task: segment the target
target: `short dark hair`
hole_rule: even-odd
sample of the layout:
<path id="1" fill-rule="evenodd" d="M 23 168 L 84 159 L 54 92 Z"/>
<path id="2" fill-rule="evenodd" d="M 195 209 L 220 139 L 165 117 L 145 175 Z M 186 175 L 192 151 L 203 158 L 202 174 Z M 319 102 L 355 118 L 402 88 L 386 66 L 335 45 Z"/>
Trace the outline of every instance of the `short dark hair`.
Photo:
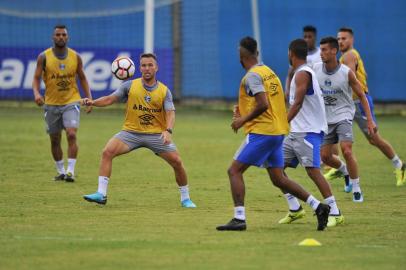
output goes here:
<path id="1" fill-rule="evenodd" d="M 60 24 L 54 26 L 54 30 L 57 29 L 66 29 L 67 31 L 67 29 L 66 25 Z"/>
<path id="2" fill-rule="evenodd" d="M 251 37 L 247 36 L 240 40 L 240 47 L 242 47 L 252 54 L 253 55 L 257 55 L 257 41 Z"/>
<path id="3" fill-rule="evenodd" d="M 306 60 L 307 55 L 308 51 L 308 47 L 306 41 L 303 39 L 296 39 L 292 41 L 289 46 L 289 50 L 297 57 L 300 59 L 305 60 Z"/>
<path id="4" fill-rule="evenodd" d="M 347 32 L 351 34 L 352 35 L 354 35 L 354 33 L 352 29 L 353 28 L 347 27 L 341 27 L 339 30 L 339 32 Z"/>
<path id="5" fill-rule="evenodd" d="M 155 54 L 153 53 L 142 53 L 140 56 L 140 60 L 143 58 L 153 58 L 156 62 L 157 60 L 157 58 Z"/>
<path id="6" fill-rule="evenodd" d="M 303 32 L 314 32 L 312 33 L 317 34 L 317 30 L 316 27 L 315 27 L 312 25 L 307 25 L 303 27 Z"/>
<path id="7" fill-rule="evenodd" d="M 329 44 L 330 47 L 333 48 L 337 49 L 337 51 L 339 50 L 339 46 L 338 42 L 336 38 L 331 36 L 327 36 L 329 37 L 325 37 L 321 39 L 320 44 Z"/>

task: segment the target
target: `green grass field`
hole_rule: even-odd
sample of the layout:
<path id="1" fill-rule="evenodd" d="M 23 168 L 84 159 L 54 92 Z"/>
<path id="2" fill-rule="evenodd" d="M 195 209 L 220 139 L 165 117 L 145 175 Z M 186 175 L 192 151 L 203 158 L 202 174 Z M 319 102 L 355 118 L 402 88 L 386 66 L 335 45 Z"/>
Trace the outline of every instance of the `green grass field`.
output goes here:
<path id="1" fill-rule="evenodd" d="M 78 136 L 80 149 L 76 168 L 77 183 L 52 182 L 55 171 L 50 152 L 49 138 L 45 135 L 41 109 L 28 106 L 10 107 L 0 103 L 0 269 L 209 269 L 404 269 L 406 262 L 406 187 L 396 187 L 391 164 L 378 150 L 368 145 L 358 130 L 354 128 L 356 137 L 355 150 L 361 173 L 361 183 L 365 196 L 365 203 L 353 204 L 350 194 L 342 192 L 342 181 L 332 182 L 333 190 L 346 220 L 344 225 L 321 232 L 316 232 L 316 219 L 306 205 L 307 216 L 295 224 L 281 225 L 276 223 L 287 211 L 285 200 L 271 183 L 263 169 L 250 168 L 245 175 L 247 192 L 246 201 L 248 230 L 244 232 L 217 232 L 214 227 L 232 218 L 233 209 L 226 170 L 243 138 L 242 134 L 235 135 L 229 126 L 231 116 L 229 112 L 182 109 L 178 110 L 174 139 L 180 151 L 188 173 L 192 199 L 198 205 L 198 209 L 182 209 L 172 169 L 148 150 L 142 149 L 116 159 L 113 164 L 113 174 L 110 182 L 107 206 L 100 206 L 83 201 L 82 194 L 96 192 L 99 160 L 102 149 L 109 138 L 121 129 L 124 111 L 116 109 L 96 109 L 89 115 L 82 114 Z M 391 116 L 378 118 L 381 134 L 392 143 L 400 156 L 406 158 L 405 134 L 406 118 Z M 289 170 L 288 174 L 320 198 L 315 186 L 305 176 L 304 169 Z M 322 243 L 322 247 L 303 247 L 296 245 L 305 238 L 314 238 Z M 64 152 L 66 145 L 64 136 Z"/>

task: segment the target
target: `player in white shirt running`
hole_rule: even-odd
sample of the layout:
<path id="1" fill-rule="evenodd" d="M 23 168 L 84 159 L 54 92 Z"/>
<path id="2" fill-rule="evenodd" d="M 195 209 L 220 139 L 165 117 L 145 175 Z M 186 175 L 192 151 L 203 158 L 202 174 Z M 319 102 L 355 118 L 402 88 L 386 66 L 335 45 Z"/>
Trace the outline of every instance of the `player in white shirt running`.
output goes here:
<path id="1" fill-rule="evenodd" d="M 288 120 L 291 127 L 289 135 L 285 139 L 283 144 L 284 160 L 285 166 L 295 168 L 299 163 L 305 168 L 308 175 L 314 182 L 323 196 L 325 203 L 330 206 L 330 211 L 327 226 L 332 227 L 344 222 L 344 218 L 341 214 L 338 208 L 329 184 L 323 176 L 320 170 L 320 150 L 323 140 L 323 136 L 327 131 L 327 123 L 322 93 L 315 74 L 311 68 L 306 63 L 306 58 L 308 51 L 306 42 L 302 39 L 296 39 L 290 43 L 289 50 L 289 60 L 294 72 L 290 87 Z M 281 224 L 288 224 L 298 219 L 303 217 L 305 213 L 298 201 L 294 196 L 283 191 L 284 195 L 287 200 L 289 207 L 289 211 L 287 215 L 278 222 Z"/>
<path id="2" fill-rule="evenodd" d="M 359 182 L 359 178 L 357 162 L 352 150 L 353 137 L 352 128 L 352 121 L 354 117 L 355 107 L 352 97 L 353 90 L 359 98 L 365 113 L 366 111 L 368 132 L 371 134 L 375 133 L 376 127 L 372 117 L 368 102 L 359 82 L 354 74 L 348 66 L 338 63 L 337 54 L 339 49 L 337 39 L 333 37 L 325 37 L 320 42 L 321 56 L 323 63 L 314 64 L 314 70 L 323 93 L 325 105 L 328 127 L 328 132 L 324 138 L 321 154 L 324 163 L 343 172 L 346 177 L 346 184 L 345 188 L 347 192 L 353 191 L 353 202 L 363 202 L 363 197 Z M 348 167 L 348 171 L 338 158 L 333 153 L 334 145 L 339 142 L 345 160 Z"/>

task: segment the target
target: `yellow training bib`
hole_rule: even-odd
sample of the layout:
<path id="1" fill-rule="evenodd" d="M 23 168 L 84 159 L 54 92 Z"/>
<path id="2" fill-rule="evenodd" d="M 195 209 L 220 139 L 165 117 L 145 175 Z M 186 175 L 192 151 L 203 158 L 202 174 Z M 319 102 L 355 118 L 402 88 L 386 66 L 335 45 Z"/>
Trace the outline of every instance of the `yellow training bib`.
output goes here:
<path id="1" fill-rule="evenodd" d="M 133 80 L 128 95 L 125 121 L 123 126 L 123 130 L 144 133 L 161 133 L 167 128 L 166 123 L 166 116 L 164 108 L 164 103 L 167 92 L 167 87 L 163 84 L 159 82 L 157 88 L 152 91 L 149 91 L 144 88 L 141 78 Z"/>
<path id="2" fill-rule="evenodd" d="M 44 52 L 45 58 L 45 69 L 43 73 L 43 78 L 45 85 L 45 104 L 52 105 L 65 105 L 74 102 L 79 101 L 81 97 L 78 88 L 76 81 L 77 65 L 78 67 L 77 53 L 73 50 L 68 48 L 67 58 L 61 60 L 55 56 L 51 47 Z"/>
<path id="3" fill-rule="evenodd" d="M 287 115 L 283 90 L 281 82 L 275 73 L 268 67 L 264 65 L 257 65 L 250 69 L 247 73 L 251 72 L 257 74 L 261 77 L 269 104 L 268 109 L 258 117 L 244 124 L 244 129 L 245 133 L 254 133 L 266 135 L 283 135 L 289 133 L 289 125 L 287 119 Z M 239 95 L 239 109 L 242 116 L 249 114 L 255 107 L 257 105 L 254 96 L 249 96 L 246 91 L 245 87 L 247 75 L 241 80 Z"/>
<path id="4" fill-rule="evenodd" d="M 367 74 L 365 69 L 364 64 L 362 60 L 360 55 L 357 50 L 353 49 L 352 49 L 348 52 L 353 52 L 356 57 L 357 61 L 356 68 L 356 74 L 355 72 L 356 77 L 360 83 L 361 85 L 361 89 L 366 93 L 368 93 L 367 78 Z M 340 63 L 343 63 L 343 54 L 340 58 Z M 353 95 L 353 99 L 358 99 L 358 98 L 354 93 Z"/>

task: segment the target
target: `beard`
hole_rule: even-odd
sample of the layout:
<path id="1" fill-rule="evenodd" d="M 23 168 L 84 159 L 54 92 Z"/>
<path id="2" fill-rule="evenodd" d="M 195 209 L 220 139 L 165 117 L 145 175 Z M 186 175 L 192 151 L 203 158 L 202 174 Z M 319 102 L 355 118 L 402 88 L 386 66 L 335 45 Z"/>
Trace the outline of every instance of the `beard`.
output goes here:
<path id="1" fill-rule="evenodd" d="M 54 42 L 55 47 L 62 48 L 64 48 L 66 46 L 66 42 L 62 42 L 64 41 L 60 42 Z"/>

